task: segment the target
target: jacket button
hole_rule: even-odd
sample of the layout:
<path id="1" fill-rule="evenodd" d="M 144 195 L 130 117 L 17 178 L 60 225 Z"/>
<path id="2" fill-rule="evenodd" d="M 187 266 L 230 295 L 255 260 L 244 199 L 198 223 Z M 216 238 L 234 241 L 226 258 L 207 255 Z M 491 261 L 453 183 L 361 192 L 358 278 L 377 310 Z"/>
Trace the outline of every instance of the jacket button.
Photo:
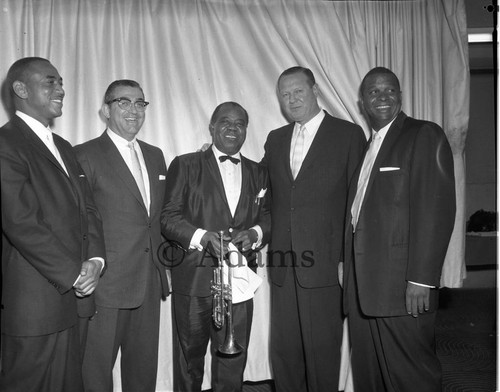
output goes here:
<path id="1" fill-rule="evenodd" d="M 150 249 L 149 248 L 145 248 L 145 253 L 148 253 Z"/>
<path id="2" fill-rule="evenodd" d="M 85 240 L 86 241 L 88 237 L 85 233 L 83 236 L 83 240 Z"/>

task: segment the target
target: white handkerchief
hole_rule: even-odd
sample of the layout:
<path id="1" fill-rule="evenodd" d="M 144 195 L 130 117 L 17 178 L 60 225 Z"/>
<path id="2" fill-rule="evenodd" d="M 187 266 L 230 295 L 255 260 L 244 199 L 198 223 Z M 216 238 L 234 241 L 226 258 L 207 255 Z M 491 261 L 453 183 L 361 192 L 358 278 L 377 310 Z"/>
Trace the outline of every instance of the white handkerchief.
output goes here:
<path id="1" fill-rule="evenodd" d="M 234 304 L 246 301 L 254 297 L 255 292 L 262 282 L 262 278 L 259 276 L 248 267 L 246 258 L 240 253 L 234 244 L 229 243 L 229 261 L 231 265 L 232 281 L 232 301 Z M 224 278 L 224 282 L 227 282 L 229 266 L 224 262 L 223 272 Z"/>
<path id="2" fill-rule="evenodd" d="M 81 178 L 85 178 L 85 175 L 81 174 L 78 176 Z"/>
<path id="3" fill-rule="evenodd" d="M 382 172 L 387 171 L 396 171 L 401 169 L 398 167 L 380 167 L 380 171 Z"/>
<path id="4" fill-rule="evenodd" d="M 161 175 L 160 173 L 159 178 L 160 182 L 161 180 L 165 180 L 166 178 L 166 176 L 165 175 Z"/>

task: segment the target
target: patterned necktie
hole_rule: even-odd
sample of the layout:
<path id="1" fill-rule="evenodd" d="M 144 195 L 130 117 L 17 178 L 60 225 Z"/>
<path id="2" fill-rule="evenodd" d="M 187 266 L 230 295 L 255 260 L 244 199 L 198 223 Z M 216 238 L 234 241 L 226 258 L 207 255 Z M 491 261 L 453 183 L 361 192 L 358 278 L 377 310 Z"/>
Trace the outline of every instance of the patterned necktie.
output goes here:
<path id="1" fill-rule="evenodd" d="M 302 162 L 303 151 L 304 149 L 305 129 L 306 129 L 304 125 L 300 125 L 294 147 L 292 157 L 292 164 L 291 166 L 293 178 L 295 179 L 300 169 Z"/>
<path id="2" fill-rule="evenodd" d="M 134 177 L 142 197 L 145 205 L 147 205 L 146 191 L 145 189 L 144 180 L 139 160 L 137 150 L 136 152 L 135 146 L 133 142 L 129 142 L 128 147 L 130 148 L 132 167 L 132 173 Z"/>
<path id="3" fill-rule="evenodd" d="M 371 171 L 381 143 L 382 139 L 378 132 L 375 132 L 367 152 L 361 169 L 357 186 L 357 190 L 353 204 L 351 209 L 352 219 L 352 223 L 354 230 L 357 223 L 362 202 L 363 201 Z"/>

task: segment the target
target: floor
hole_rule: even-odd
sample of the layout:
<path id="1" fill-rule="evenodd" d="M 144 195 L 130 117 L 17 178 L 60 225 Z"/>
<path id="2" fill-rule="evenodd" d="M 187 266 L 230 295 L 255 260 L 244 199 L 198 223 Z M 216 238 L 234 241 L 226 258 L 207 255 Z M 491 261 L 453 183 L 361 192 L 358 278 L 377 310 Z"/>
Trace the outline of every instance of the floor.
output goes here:
<path id="1" fill-rule="evenodd" d="M 442 364 L 443 372 L 443 392 L 489 392 L 497 390 L 497 289 L 497 273 L 495 267 L 475 267 L 469 270 L 463 288 L 457 289 L 441 289 L 440 304 L 436 325 L 436 338 L 437 352 Z M 269 380 L 256 383 L 244 383 L 243 392 L 275 392 L 273 382 Z"/>

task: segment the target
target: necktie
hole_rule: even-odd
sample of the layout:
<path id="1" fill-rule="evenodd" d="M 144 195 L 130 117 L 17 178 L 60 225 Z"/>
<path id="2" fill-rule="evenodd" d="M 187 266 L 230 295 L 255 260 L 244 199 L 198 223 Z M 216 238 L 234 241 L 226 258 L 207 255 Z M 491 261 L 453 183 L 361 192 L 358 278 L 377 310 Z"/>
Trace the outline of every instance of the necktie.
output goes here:
<path id="1" fill-rule="evenodd" d="M 354 230 L 357 223 L 362 202 L 363 201 L 371 171 L 381 143 L 382 139 L 378 132 L 375 132 L 367 152 L 361 169 L 359 178 L 357 186 L 357 191 L 353 203 L 351 210 L 352 218 L 352 223 Z"/>
<path id="2" fill-rule="evenodd" d="M 224 161 L 228 160 L 234 164 L 237 165 L 240 161 L 240 160 L 231 156 L 227 155 L 222 155 L 224 156 L 219 156 L 220 163 L 221 162 L 226 162 Z"/>
<path id="3" fill-rule="evenodd" d="M 62 159 L 59 151 L 57 148 L 53 139 L 52 133 L 46 135 L 47 140 L 46 145 L 67 174 L 68 174 L 66 167 Z"/>
<path id="4" fill-rule="evenodd" d="M 302 162 L 302 158 L 304 147 L 304 140 L 305 126 L 301 124 L 295 142 L 292 157 L 292 164 L 291 166 L 293 178 L 295 179 L 300 169 Z"/>
<path id="5" fill-rule="evenodd" d="M 137 151 L 136 152 L 135 146 L 133 142 L 128 142 L 128 146 L 130 149 L 131 155 L 132 169 L 132 173 L 134 177 L 137 184 L 145 205 L 147 205 L 147 201 L 145 188 L 144 181 L 140 164 Z"/>

